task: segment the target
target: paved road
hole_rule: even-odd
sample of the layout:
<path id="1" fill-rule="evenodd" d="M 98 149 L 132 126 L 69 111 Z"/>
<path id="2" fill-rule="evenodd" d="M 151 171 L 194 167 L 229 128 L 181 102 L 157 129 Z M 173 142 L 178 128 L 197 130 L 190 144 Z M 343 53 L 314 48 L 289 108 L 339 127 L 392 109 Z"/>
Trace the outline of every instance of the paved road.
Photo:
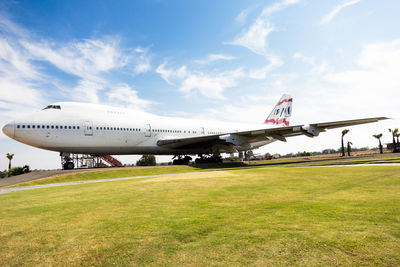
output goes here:
<path id="1" fill-rule="evenodd" d="M 161 177 L 182 175 L 193 174 L 214 172 L 223 171 L 228 171 L 223 169 L 222 169 L 220 170 L 207 171 L 197 172 L 175 173 L 171 174 L 149 175 L 143 176 L 139 176 L 119 178 L 101 179 L 95 180 L 81 181 L 77 181 L 61 183 L 57 183 L 41 185 L 25 186 L 16 187 L 10 188 L 0 188 L 0 194 L 4 194 L 9 193 L 33 189 L 44 188 L 62 186 L 81 184 L 95 183 L 104 182 L 108 182 L 126 180 L 140 179 L 147 178 Z M 347 167 L 354 167 L 377 166 L 400 166 L 400 163 L 383 163 L 381 164 L 369 164 L 347 165 L 340 165 L 318 166 L 299 166 L 294 168 L 312 168 Z M 287 167 L 277 167 L 280 168 L 289 168 Z M 292 168 L 294 167 L 289 167 Z"/>
<path id="2" fill-rule="evenodd" d="M 16 176 L 0 179 L 0 187 L 2 187 L 21 183 L 35 180 L 52 176 L 64 174 L 73 174 L 75 173 L 88 171 L 88 169 L 82 169 L 80 170 L 55 170 L 39 171 L 35 171 L 28 173 Z"/>
<path id="3" fill-rule="evenodd" d="M 105 169 L 99 168 L 85 169 L 63 170 L 60 169 L 58 170 L 34 171 L 29 173 L 11 177 L 5 178 L 0 179 L 0 187 L 3 187 L 30 181 L 36 180 L 53 176 L 68 174 L 72 174 L 84 172 L 86 172 L 103 171 L 101 170 L 107 171 L 115 169 L 116 170 L 126 169 L 139 168 L 150 168 L 148 167 L 115 167 L 113 168 L 103 168 Z M 162 168 L 165 167 L 170 167 L 168 166 L 156 166 Z M 154 169 L 155 166 L 150 166 Z"/>
<path id="4" fill-rule="evenodd" d="M 54 187 L 71 185 L 82 184 L 95 183 L 104 182 L 108 182 L 126 180 L 139 179 L 148 178 L 161 177 L 179 175 L 196 174 L 201 173 L 199 172 L 185 172 L 187 173 L 182 173 L 164 174 L 156 175 L 136 176 L 132 177 L 116 178 L 100 179 L 94 180 L 80 181 L 76 181 L 60 183 L 56 183 L 40 185 L 24 186 L 15 187 L 11 188 L 0 188 L 0 194 L 4 194 L 8 193 L 21 191 L 33 189 L 42 188 Z M 208 172 L 212 172 L 214 171 L 210 171 Z"/>

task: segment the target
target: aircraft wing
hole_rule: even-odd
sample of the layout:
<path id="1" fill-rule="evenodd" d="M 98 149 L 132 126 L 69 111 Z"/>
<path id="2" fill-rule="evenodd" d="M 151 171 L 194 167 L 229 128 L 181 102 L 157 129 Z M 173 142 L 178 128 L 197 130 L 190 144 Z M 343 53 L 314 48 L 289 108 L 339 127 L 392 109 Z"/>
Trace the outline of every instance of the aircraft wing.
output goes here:
<path id="1" fill-rule="evenodd" d="M 157 145 L 161 147 L 176 148 L 185 148 L 208 145 L 218 144 L 229 144 L 238 146 L 249 143 L 274 139 L 282 141 L 286 141 L 286 137 L 305 135 L 311 137 L 318 136 L 320 132 L 324 132 L 328 129 L 331 129 L 375 122 L 387 119 L 386 117 L 377 117 L 373 118 L 340 121 L 320 123 L 316 123 L 308 125 L 300 125 L 284 127 L 262 129 L 257 129 L 253 130 L 227 133 L 215 135 L 208 135 L 192 137 L 162 139 L 158 140 Z"/>

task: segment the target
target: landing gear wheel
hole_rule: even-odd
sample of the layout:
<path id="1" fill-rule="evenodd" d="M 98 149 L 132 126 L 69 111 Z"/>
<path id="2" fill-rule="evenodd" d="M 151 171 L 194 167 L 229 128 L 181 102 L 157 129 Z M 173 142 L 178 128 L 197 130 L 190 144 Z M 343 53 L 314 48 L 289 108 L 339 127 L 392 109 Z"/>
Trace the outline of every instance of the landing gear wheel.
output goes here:
<path id="1" fill-rule="evenodd" d="M 200 155 L 200 157 L 195 160 L 196 165 L 197 164 L 210 163 L 222 163 L 222 157 L 219 155 L 214 155 L 208 156 Z"/>
<path id="2" fill-rule="evenodd" d="M 192 159 L 190 156 L 187 156 L 183 157 L 180 155 L 176 157 L 178 158 L 173 160 L 173 165 L 188 165 Z"/>
<path id="3" fill-rule="evenodd" d="M 66 162 L 63 166 L 64 170 L 74 169 L 74 163 L 72 162 Z"/>

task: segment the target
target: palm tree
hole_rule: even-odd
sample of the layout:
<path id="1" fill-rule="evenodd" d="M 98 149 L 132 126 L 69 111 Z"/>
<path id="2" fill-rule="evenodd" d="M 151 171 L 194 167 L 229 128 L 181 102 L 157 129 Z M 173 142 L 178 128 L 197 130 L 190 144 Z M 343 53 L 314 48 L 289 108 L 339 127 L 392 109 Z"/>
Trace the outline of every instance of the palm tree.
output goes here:
<path id="1" fill-rule="evenodd" d="M 373 135 L 373 137 L 377 138 L 379 141 L 379 146 L 380 154 L 383 154 L 383 148 L 381 142 L 381 140 L 380 140 L 383 135 L 382 134 L 383 133 L 377 134 Z"/>
<path id="2" fill-rule="evenodd" d="M 397 129 L 393 130 L 389 128 L 390 129 L 388 129 L 391 134 L 392 132 L 392 138 L 393 146 L 395 146 L 395 133 L 393 132 Z"/>
<path id="3" fill-rule="evenodd" d="M 9 164 L 8 169 L 11 169 L 11 162 L 13 158 L 14 154 L 7 153 L 6 157 L 8 158 L 9 162 Z"/>
<path id="4" fill-rule="evenodd" d="M 399 129 L 397 128 L 395 128 L 393 132 L 394 137 L 398 138 L 397 139 L 397 144 L 399 144 L 399 135 L 400 137 Z"/>
<path id="5" fill-rule="evenodd" d="M 352 142 L 348 141 L 347 144 L 347 149 L 348 155 L 350 158 L 351 154 L 351 148 Z"/>
<path id="6" fill-rule="evenodd" d="M 345 129 L 342 131 L 341 144 L 342 152 L 342 156 L 345 156 L 344 139 L 343 141 L 345 135 L 349 132 L 349 129 Z"/>

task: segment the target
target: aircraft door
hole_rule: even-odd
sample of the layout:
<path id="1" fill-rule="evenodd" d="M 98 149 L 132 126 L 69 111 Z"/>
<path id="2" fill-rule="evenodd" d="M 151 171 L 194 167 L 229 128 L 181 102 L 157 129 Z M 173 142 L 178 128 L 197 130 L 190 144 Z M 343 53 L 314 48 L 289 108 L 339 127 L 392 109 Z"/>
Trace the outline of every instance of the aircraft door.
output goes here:
<path id="1" fill-rule="evenodd" d="M 203 127 L 200 128 L 200 133 L 201 135 L 205 135 L 205 128 Z"/>
<path id="2" fill-rule="evenodd" d="M 151 125 L 150 124 L 146 124 L 145 127 L 145 137 L 151 137 Z"/>
<path id="3" fill-rule="evenodd" d="M 93 123 L 90 121 L 85 121 L 84 124 L 84 132 L 85 136 L 93 136 Z"/>

